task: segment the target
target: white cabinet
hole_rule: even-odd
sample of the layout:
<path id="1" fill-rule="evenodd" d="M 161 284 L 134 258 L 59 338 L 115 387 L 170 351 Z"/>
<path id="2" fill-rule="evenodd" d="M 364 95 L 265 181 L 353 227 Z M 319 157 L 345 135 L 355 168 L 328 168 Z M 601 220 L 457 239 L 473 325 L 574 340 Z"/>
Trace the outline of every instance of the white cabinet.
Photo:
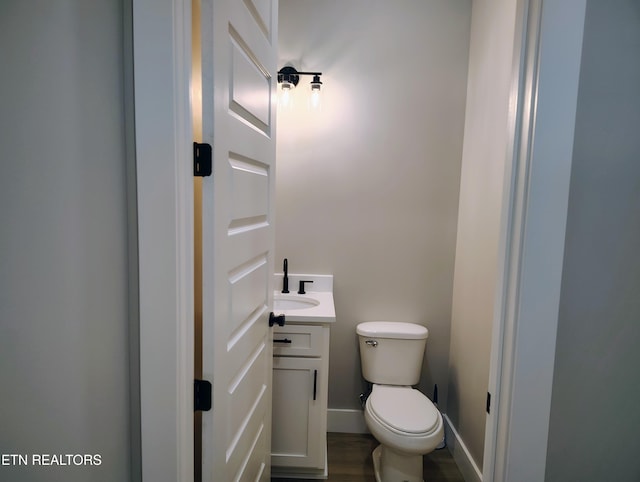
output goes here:
<path id="1" fill-rule="evenodd" d="M 299 324 L 287 322 L 284 327 L 275 327 L 274 331 L 272 447 L 272 475 L 280 477 L 305 478 L 327 478 L 327 459 L 326 439 L 329 339 L 329 326 L 321 324 Z"/>

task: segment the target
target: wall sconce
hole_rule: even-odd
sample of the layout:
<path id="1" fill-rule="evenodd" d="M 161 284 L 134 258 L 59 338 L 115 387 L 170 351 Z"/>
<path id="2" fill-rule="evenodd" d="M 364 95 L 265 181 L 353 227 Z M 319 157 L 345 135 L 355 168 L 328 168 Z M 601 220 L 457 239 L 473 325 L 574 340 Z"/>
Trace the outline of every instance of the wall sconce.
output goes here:
<path id="1" fill-rule="evenodd" d="M 322 83 L 320 80 L 321 72 L 298 72 L 293 66 L 286 66 L 279 70 L 278 72 L 277 80 L 280 85 L 282 90 L 292 90 L 299 82 L 300 76 L 305 75 L 313 76 L 313 79 L 310 84 L 312 91 L 320 91 Z"/>
<path id="2" fill-rule="evenodd" d="M 278 71 L 277 80 L 280 86 L 283 98 L 282 103 L 284 107 L 291 103 L 289 98 L 292 90 L 298 85 L 301 76 L 306 75 L 313 76 L 311 83 L 310 81 L 311 95 L 310 104 L 312 108 L 317 109 L 320 104 L 320 94 L 322 83 L 320 79 L 322 72 L 300 72 L 291 66 L 286 66 Z"/>

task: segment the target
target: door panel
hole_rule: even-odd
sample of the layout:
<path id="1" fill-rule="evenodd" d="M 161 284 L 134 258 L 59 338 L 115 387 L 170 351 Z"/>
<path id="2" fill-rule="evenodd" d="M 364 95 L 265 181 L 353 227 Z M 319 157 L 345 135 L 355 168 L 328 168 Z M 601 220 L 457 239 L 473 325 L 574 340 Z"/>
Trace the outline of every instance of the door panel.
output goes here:
<path id="1" fill-rule="evenodd" d="M 264 67 L 256 62 L 251 52 L 240 44 L 237 32 L 231 31 L 232 40 L 232 78 L 230 83 L 231 93 L 231 101 L 230 106 L 231 110 L 253 126 L 264 132 L 268 131 L 270 121 L 269 104 L 270 80 L 264 71 Z"/>
<path id="2" fill-rule="evenodd" d="M 272 346 L 268 317 L 272 303 L 272 283 L 274 239 L 272 206 L 275 167 L 274 110 L 272 100 L 275 96 L 277 48 L 271 40 L 276 29 L 277 1 L 260 2 L 229 0 L 204 0 L 201 5 L 203 141 L 213 145 L 213 174 L 202 182 L 203 245 L 203 377 L 213 383 L 213 409 L 203 414 L 203 481 L 267 481 L 270 477 Z"/>
<path id="3" fill-rule="evenodd" d="M 266 38 L 270 39 L 272 30 L 270 19 L 272 14 L 273 2 L 269 0 L 244 0 L 249 11 L 254 17 L 256 23 L 262 30 Z"/>
<path id="4" fill-rule="evenodd" d="M 231 171 L 231 178 L 230 182 L 233 187 L 232 212 L 232 220 L 229 227 L 230 234 L 238 234 L 242 231 L 263 227 L 267 221 L 269 204 L 269 185 L 270 175 L 269 166 L 251 159 L 236 157 L 230 159 Z"/>

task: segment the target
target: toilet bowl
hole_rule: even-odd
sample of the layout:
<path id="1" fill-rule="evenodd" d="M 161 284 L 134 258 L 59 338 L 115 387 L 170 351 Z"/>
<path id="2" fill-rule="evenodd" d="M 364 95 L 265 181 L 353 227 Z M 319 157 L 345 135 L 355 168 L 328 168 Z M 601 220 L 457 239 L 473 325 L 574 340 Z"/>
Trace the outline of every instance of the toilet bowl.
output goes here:
<path id="1" fill-rule="evenodd" d="M 373 385 L 372 391 L 366 402 L 365 411 L 365 420 L 369 429 L 377 440 L 382 444 L 390 447 L 399 452 L 417 455 L 422 455 L 433 451 L 442 440 L 444 431 L 442 417 L 440 413 L 429 399 L 419 391 L 410 387 L 403 387 L 380 385 Z"/>
<path id="2" fill-rule="evenodd" d="M 410 387 L 374 385 L 372 391 L 366 402 L 365 411 L 365 421 L 372 434 L 380 444 L 373 452 L 374 470 L 377 482 L 422 482 L 423 462 L 423 455 L 433 451 L 443 439 L 444 431 L 442 416 L 430 400 L 419 391 Z"/>
<path id="3" fill-rule="evenodd" d="M 422 482 L 422 456 L 432 451 L 443 441 L 444 427 L 441 414 L 428 398 L 412 386 L 418 382 L 428 331 L 425 327 L 416 324 L 396 322 L 365 322 L 357 326 L 363 375 L 365 379 L 372 383 L 372 390 L 366 401 L 364 413 L 367 426 L 380 445 L 372 452 L 376 482 Z"/>

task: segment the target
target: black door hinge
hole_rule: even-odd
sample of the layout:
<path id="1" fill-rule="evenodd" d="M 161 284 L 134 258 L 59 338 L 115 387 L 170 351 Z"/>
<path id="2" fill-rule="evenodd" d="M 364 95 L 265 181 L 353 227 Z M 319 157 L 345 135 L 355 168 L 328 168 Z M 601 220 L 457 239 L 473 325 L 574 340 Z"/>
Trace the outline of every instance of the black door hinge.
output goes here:
<path id="1" fill-rule="evenodd" d="M 486 404 L 486 411 L 489 415 L 490 414 L 491 402 L 491 395 L 488 391 L 487 393 Z"/>
<path id="2" fill-rule="evenodd" d="M 212 386 L 210 382 L 205 380 L 200 380 L 196 379 L 194 382 L 194 411 L 207 411 L 211 410 L 212 404 Z"/>
<path id="3" fill-rule="evenodd" d="M 193 142 L 193 162 L 194 176 L 201 177 L 211 176 L 212 172 L 212 147 L 210 144 Z"/>

